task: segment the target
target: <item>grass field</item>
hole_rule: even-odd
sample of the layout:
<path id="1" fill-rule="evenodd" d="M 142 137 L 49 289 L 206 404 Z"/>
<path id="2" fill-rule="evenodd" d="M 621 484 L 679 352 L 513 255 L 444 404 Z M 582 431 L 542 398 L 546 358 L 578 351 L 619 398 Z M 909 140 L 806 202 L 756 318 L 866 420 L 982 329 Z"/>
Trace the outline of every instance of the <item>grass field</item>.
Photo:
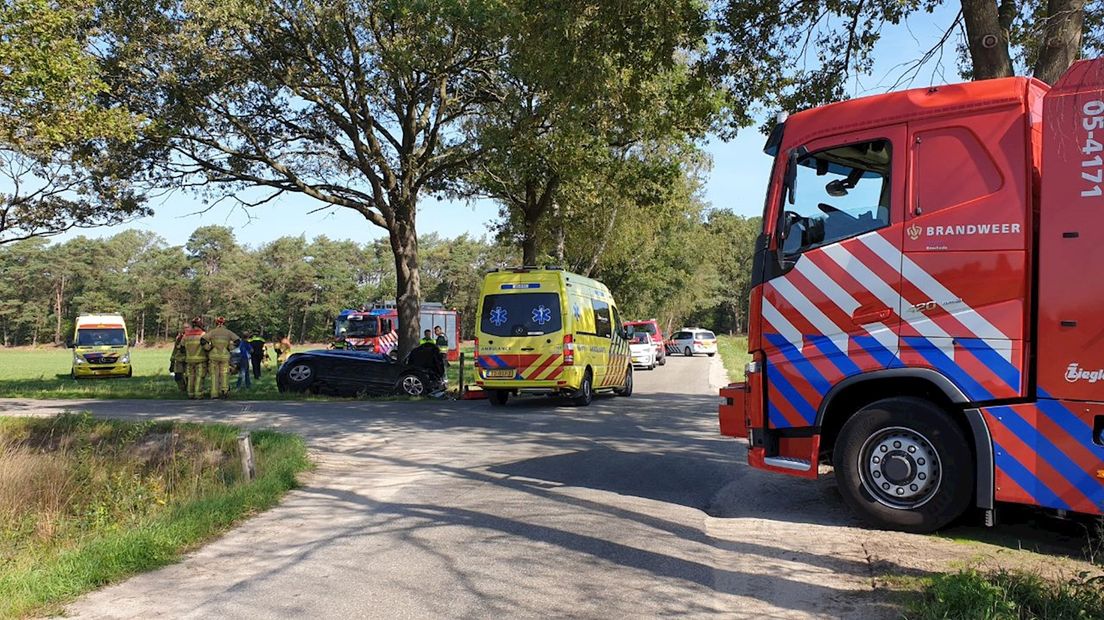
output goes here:
<path id="1" fill-rule="evenodd" d="M 747 336 L 718 335 L 718 351 L 721 356 L 730 381 L 736 382 L 744 380 L 744 367 L 751 358 L 747 351 Z"/>
<path id="2" fill-rule="evenodd" d="M 74 380 L 70 376 L 72 351 L 62 348 L 0 348 L 0 397 L 50 399 L 179 399 L 183 397 L 168 370 L 171 349 L 167 347 L 139 347 L 132 350 L 133 377 L 127 378 Z M 237 390 L 233 388 L 237 377 L 231 377 L 231 399 L 243 400 L 312 399 L 327 397 L 278 393 L 274 377 L 275 369 L 270 367 L 263 372 L 260 380 L 254 380 L 251 390 Z M 457 363 L 449 366 L 449 386 L 455 390 L 458 381 Z M 466 374 L 468 381 L 472 379 L 471 348 L 466 350 L 468 360 Z M 321 348 L 325 345 L 305 345 L 294 348 L 293 352 Z"/>
<path id="3" fill-rule="evenodd" d="M 242 519 L 274 505 L 286 491 L 296 486 L 296 475 L 310 467 L 304 443 L 296 436 L 266 431 L 252 432 L 257 478 L 247 483 L 241 472 L 237 444 L 238 428 L 222 425 L 203 425 L 172 422 L 128 422 L 96 419 L 88 415 L 71 414 L 52 418 L 0 418 L 0 618 L 58 614 L 62 603 L 95 588 L 175 561 L 180 554 L 223 532 Z"/>

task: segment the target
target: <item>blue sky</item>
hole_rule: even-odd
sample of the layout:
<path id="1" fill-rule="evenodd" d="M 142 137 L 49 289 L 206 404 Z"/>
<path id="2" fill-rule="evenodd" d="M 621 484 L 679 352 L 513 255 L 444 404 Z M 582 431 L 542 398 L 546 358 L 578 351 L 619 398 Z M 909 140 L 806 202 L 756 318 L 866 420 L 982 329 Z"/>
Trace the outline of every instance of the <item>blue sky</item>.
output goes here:
<path id="1" fill-rule="evenodd" d="M 365 241 L 384 236 L 384 232 L 350 210 L 340 208 L 318 211 L 319 203 L 302 196 L 290 196 L 263 206 L 246 210 L 227 201 L 201 212 L 206 206 L 185 192 L 177 192 L 150 202 L 155 215 L 118 227 L 77 231 L 59 238 L 63 239 L 82 234 L 88 236 L 108 236 L 124 228 L 135 228 L 154 231 L 172 244 L 183 244 L 194 229 L 204 225 L 225 225 L 235 229 L 239 241 L 255 246 L 285 235 L 327 236 L 331 238 Z M 765 137 L 749 128 L 728 142 L 712 138 L 703 145 L 712 158 L 713 166 L 706 179 L 704 198 L 714 208 L 727 209 L 743 215 L 757 215 L 761 210 L 770 161 L 761 151 Z M 915 14 L 903 27 L 886 26 L 875 53 L 876 61 L 872 75 L 852 81 L 851 96 L 886 92 L 901 75 L 900 65 L 919 56 L 936 42 L 958 12 L 958 2 L 947 2 L 930 15 L 925 13 Z M 498 213 L 497 205 L 487 200 L 468 202 L 441 201 L 431 196 L 424 196 L 419 210 L 418 229 L 421 235 L 432 233 L 451 238 L 465 233 L 477 237 L 488 235 Z M 954 46 L 957 39 L 953 38 L 946 46 L 943 62 L 928 64 L 911 85 L 918 86 L 958 81 Z"/>

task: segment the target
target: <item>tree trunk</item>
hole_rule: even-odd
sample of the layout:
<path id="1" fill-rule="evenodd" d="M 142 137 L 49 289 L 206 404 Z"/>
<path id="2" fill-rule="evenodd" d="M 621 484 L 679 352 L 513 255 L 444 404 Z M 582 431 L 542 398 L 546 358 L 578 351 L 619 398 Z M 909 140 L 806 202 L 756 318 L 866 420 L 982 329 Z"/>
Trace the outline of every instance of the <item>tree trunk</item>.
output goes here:
<path id="1" fill-rule="evenodd" d="M 419 339 L 420 289 L 420 275 L 418 261 L 418 245 L 415 218 L 416 197 L 410 197 L 405 200 L 406 204 L 396 209 L 395 223 L 389 229 L 389 238 L 394 258 L 396 273 L 396 302 L 398 318 L 398 351 L 399 359 L 403 359 L 416 345 Z"/>
<path id="2" fill-rule="evenodd" d="M 553 203 L 553 215 L 555 222 L 555 242 L 553 255 L 557 265 L 563 266 L 565 258 L 566 235 L 563 216 L 559 202 Z"/>
<path id="3" fill-rule="evenodd" d="M 1013 70 L 1007 32 L 1001 25 L 997 2 L 993 0 L 960 0 L 967 33 L 968 46 L 972 63 L 972 75 L 974 80 L 1013 76 Z"/>
<path id="4" fill-rule="evenodd" d="M 53 340 L 54 344 L 60 344 L 62 341 L 62 309 L 64 297 L 65 278 L 64 276 L 59 279 L 55 289 L 55 302 L 54 306 L 55 314 L 55 331 Z"/>
<path id="5" fill-rule="evenodd" d="M 299 340 L 300 343 L 307 341 L 305 338 L 307 322 L 308 314 L 307 308 L 304 308 L 303 313 L 300 329 Z"/>
<path id="6" fill-rule="evenodd" d="M 1039 54 L 1034 69 L 1034 77 L 1053 85 L 1080 55 L 1083 32 L 1085 0 L 1047 0 L 1047 16 L 1039 46 Z"/>

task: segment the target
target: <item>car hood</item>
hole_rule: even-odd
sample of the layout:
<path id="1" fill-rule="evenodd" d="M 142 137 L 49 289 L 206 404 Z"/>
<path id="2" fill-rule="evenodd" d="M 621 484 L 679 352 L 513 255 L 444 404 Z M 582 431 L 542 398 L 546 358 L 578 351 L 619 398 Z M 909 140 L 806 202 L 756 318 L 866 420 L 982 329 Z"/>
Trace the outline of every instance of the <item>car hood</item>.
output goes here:
<path id="1" fill-rule="evenodd" d="M 292 356 L 295 357 L 307 356 L 314 357 L 324 357 L 346 359 L 359 359 L 379 361 L 395 362 L 391 358 L 386 355 L 371 352 L 345 349 L 337 349 L 331 350 L 321 349 L 297 353 Z"/>

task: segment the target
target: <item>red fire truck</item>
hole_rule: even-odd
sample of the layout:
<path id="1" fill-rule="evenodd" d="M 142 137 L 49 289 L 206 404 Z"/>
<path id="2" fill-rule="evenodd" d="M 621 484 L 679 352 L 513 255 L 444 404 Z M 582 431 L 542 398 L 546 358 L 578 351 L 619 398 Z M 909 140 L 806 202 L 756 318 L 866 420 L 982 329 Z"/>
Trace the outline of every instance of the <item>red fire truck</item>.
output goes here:
<path id="1" fill-rule="evenodd" d="M 775 161 L 755 253 L 746 381 L 722 390 L 721 433 L 748 439 L 751 466 L 814 479 L 820 464 L 832 465 L 844 500 L 859 514 L 877 526 L 921 532 L 935 530 L 977 506 L 991 525 L 996 503 L 1009 502 L 1101 515 L 1104 497 L 1104 283 L 1094 270 L 1104 262 L 1104 61 L 1079 61 L 1052 87 L 1034 79 L 1010 78 L 904 91 L 843 102 L 797 113 L 780 123 L 767 142 Z"/>
<path id="2" fill-rule="evenodd" d="M 372 307 L 359 310 L 346 309 L 341 311 L 334 322 L 334 340 L 331 348 L 368 350 L 388 354 L 398 346 L 398 318 L 397 309 L 393 303 L 380 303 Z M 432 330 L 436 327 L 441 327 L 449 342 L 447 357 L 449 361 L 458 361 L 461 339 L 461 324 L 459 311 L 450 309 L 439 303 L 425 303 L 420 306 L 419 319 L 420 328 Z"/>

